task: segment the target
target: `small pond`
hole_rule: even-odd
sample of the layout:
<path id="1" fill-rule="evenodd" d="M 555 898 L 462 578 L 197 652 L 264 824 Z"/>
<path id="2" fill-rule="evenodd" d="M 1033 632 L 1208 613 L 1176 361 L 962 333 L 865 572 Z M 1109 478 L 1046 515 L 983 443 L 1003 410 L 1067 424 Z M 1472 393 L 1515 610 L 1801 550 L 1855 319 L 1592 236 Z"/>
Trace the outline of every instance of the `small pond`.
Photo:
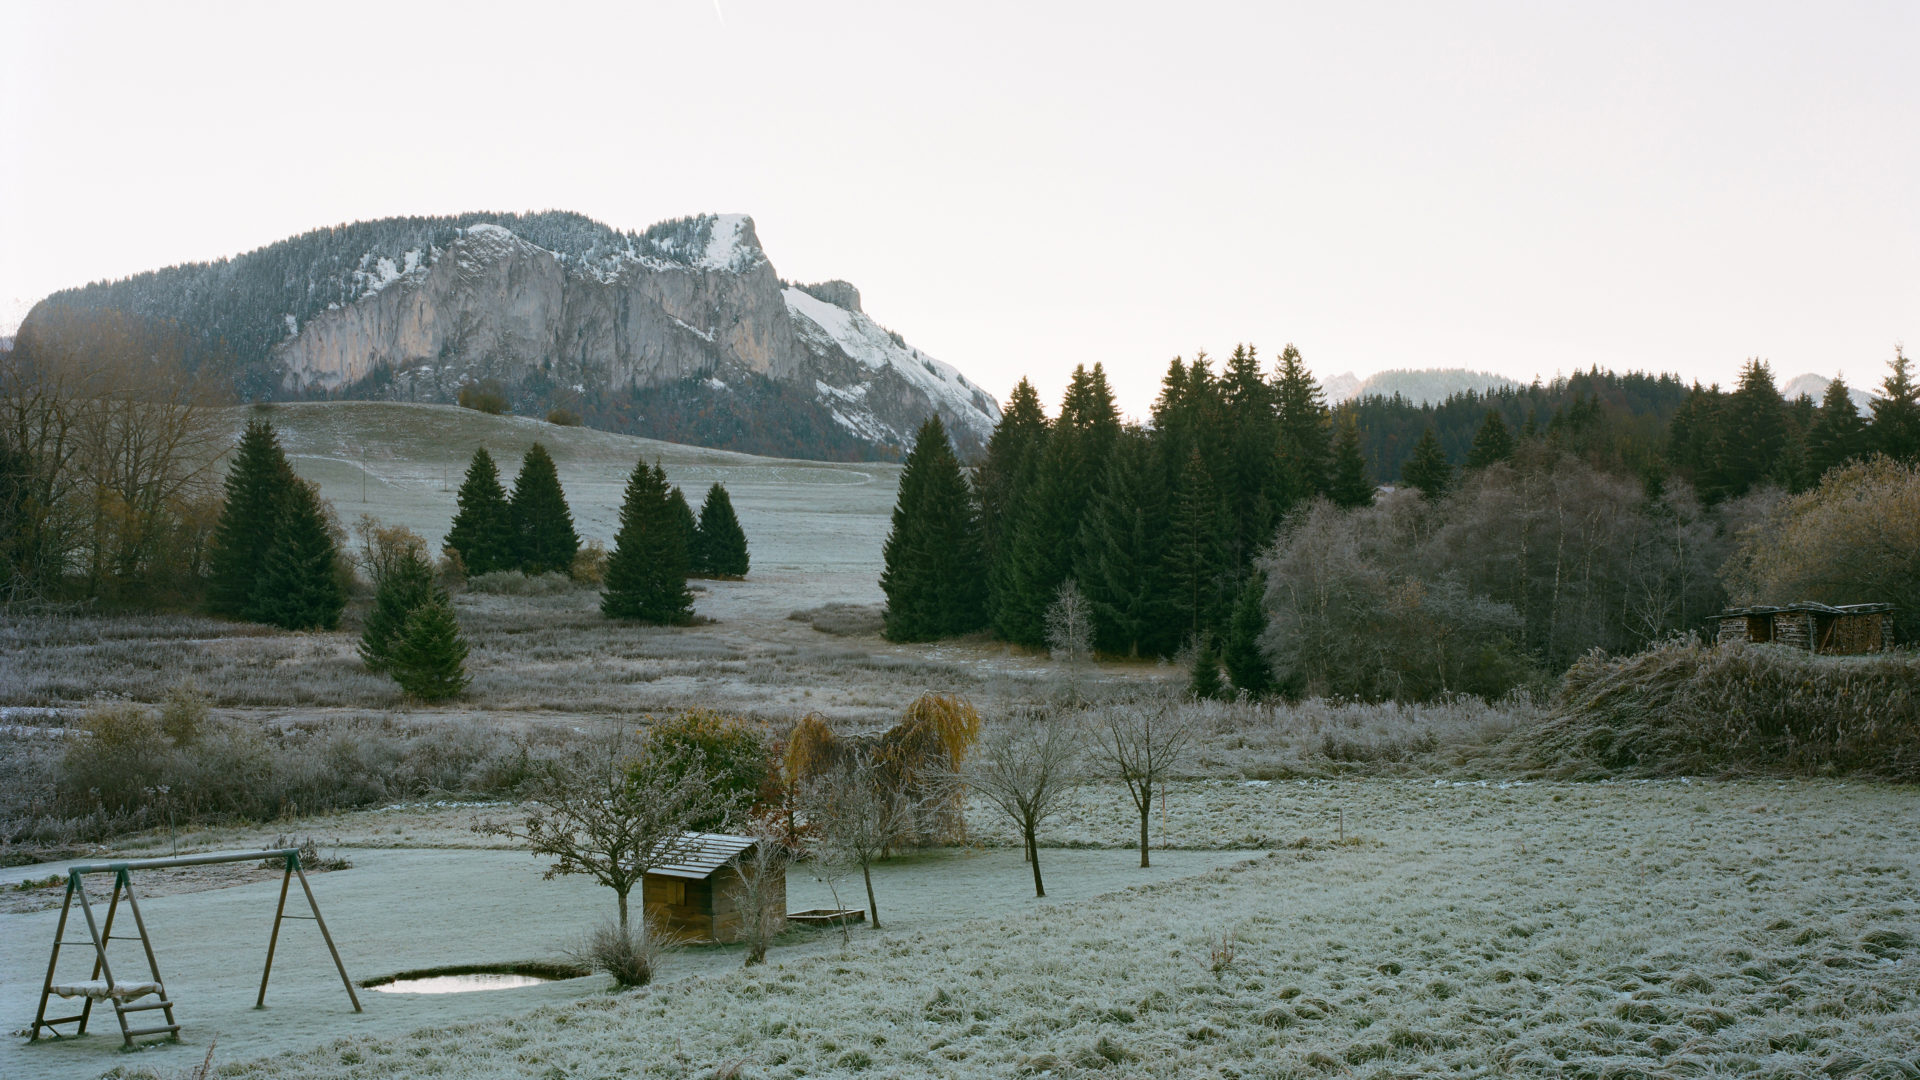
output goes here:
<path id="1" fill-rule="evenodd" d="M 462 967 L 403 972 L 362 983 L 368 989 L 385 993 L 424 994 L 441 994 L 510 989 L 538 985 L 546 982 L 579 977 L 589 973 L 584 969 L 558 964 L 532 963 L 517 963 L 490 967 Z"/>

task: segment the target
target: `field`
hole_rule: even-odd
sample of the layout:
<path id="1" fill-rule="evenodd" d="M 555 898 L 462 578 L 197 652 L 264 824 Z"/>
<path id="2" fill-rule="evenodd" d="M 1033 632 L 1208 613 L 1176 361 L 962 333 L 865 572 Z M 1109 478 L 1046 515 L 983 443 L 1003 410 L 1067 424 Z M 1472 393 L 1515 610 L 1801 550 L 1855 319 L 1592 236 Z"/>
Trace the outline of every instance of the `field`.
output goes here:
<path id="1" fill-rule="evenodd" d="M 184 1076 L 215 1037 L 219 1077 L 982 1076 L 1920 1076 L 1920 789 L 1830 780 L 1527 781 L 1500 740 L 1540 718 L 1527 701 L 1411 705 L 1189 706 L 1197 748 L 1154 810 L 1154 868 L 1137 867 L 1130 803 L 1115 781 L 1097 778 L 1040 835 L 1049 897 L 1037 901 L 1010 830 L 977 801 L 967 810 L 973 844 L 885 862 L 875 880 L 886 930 L 790 931 L 762 968 L 742 970 L 737 949 L 679 952 L 654 988 L 615 995 L 598 976 L 490 993 L 418 997 L 360 991 L 366 1012 L 352 1014 L 311 927 L 296 923 L 279 948 L 267 1011 L 251 1011 L 276 884 L 255 872 L 144 875 L 144 908 L 185 1027 L 182 1043 L 122 1055 L 110 1018 L 87 1039 L 0 1047 L 0 1077 Z M 1049 660 L 985 640 L 896 647 L 872 632 L 879 563 L 897 468 L 773 461 L 437 407 L 315 403 L 272 410 L 297 471 L 318 481 L 345 523 L 366 512 L 439 541 L 472 446 L 487 444 L 509 476 L 535 437 L 552 449 L 583 536 L 609 541 L 620 488 L 635 459 L 657 457 L 695 502 L 714 479 L 727 484 L 753 547 L 748 580 L 704 583 L 693 628 L 636 630 L 599 619 L 593 591 L 562 586 L 458 597 L 476 684 L 446 708 L 413 707 L 354 659 L 352 623 L 337 634 L 286 634 L 193 616 L 31 615 L 0 622 L 0 754 L 47 756 L 70 718 L 104 696 L 151 702 L 190 679 L 229 720 L 278 727 L 403 723 L 458 739 L 582 729 L 700 703 L 783 724 L 816 709 L 844 729 L 886 724 L 925 689 L 966 693 L 987 713 L 1058 691 L 1064 676 Z M 123 837 L 120 854 L 255 847 L 306 835 L 355 864 L 312 881 L 355 979 L 441 965 L 554 958 L 613 906 L 610 893 L 576 879 L 540 880 L 541 862 L 472 833 L 471 823 L 512 807 L 433 793 L 377 809 Z M 0 1016 L 9 1032 L 31 1021 L 59 892 L 15 887 L 59 870 L 49 863 L 0 871 Z M 1184 681 L 1170 665 L 1108 663 L 1076 676 L 1097 691 Z M 790 877 L 790 907 L 825 906 L 834 898 L 800 869 Z"/>

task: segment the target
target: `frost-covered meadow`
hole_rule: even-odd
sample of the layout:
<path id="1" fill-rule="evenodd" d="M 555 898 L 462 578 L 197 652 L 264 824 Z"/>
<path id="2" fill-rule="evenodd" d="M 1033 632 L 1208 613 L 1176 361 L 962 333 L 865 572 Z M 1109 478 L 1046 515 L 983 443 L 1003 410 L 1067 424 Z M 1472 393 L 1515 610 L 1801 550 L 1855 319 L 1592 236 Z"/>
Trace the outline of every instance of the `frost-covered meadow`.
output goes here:
<path id="1" fill-rule="evenodd" d="M 76 1075 L 75 1064 L 165 1077 L 199 1057 L 200 1038 L 220 1028 L 222 1077 L 597 1076 L 1003 1075 L 1280 1076 L 1291 1075 L 1912 1076 L 1920 1013 L 1920 794 L 1908 788 L 1815 781 L 1530 784 L 1371 780 L 1182 784 L 1169 797 L 1169 841 L 1181 845 L 1236 832 L 1265 842 L 1243 853 L 1156 852 L 1157 872 L 1131 866 L 1123 796 L 1093 789 L 1052 838 L 1109 850 L 1043 850 L 1052 897 L 1034 901 L 1014 849 L 903 859 L 877 885 L 893 926 L 775 947 L 768 967 L 742 972 L 725 952 L 674 959 L 680 977 L 632 994 L 606 994 L 597 979 L 402 1004 L 371 994 L 366 1018 L 328 997 L 323 958 L 291 950 L 277 1006 L 263 1014 L 235 1008 L 195 1029 L 193 988 L 180 982 L 190 1043 L 124 1058 L 103 1043 L 9 1049 L 7 1076 Z M 508 852 L 388 852 L 315 882 L 350 956 L 376 943 L 407 967 L 434 942 L 464 940 L 460 960 L 484 951 L 447 916 L 465 905 L 488 905 L 486 945 L 520 959 L 605 898 L 583 884 L 538 882 L 531 858 Z M 8 986 L 38 947 L 16 916 L 7 917 Z M 245 985 L 259 944 L 243 933 L 220 980 Z M 258 906 L 238 888 L 155 911 Z M 372 926 L 353 897 L 371 894 L 393 919 Z M 461 860 L 491 886 L 459 890 Z M 504 917 L 515 904 L 543 913 L 541 920 Z"/>

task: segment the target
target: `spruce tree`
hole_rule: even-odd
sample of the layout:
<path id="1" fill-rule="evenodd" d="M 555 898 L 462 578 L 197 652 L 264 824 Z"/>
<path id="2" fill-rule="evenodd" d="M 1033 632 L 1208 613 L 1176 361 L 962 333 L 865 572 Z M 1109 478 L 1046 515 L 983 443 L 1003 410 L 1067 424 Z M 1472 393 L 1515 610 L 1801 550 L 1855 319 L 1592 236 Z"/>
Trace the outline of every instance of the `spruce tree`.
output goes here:
<path id="1" fill-rule="evenodd" d="M 705 576 L 696 572 L 699 537 L 697 520 L 682 490 L 677 486 L 670 486 L 668 498 L 671 514 L 682 534 L 688 555 L 688 576 Z"/>
<path id="2" fill-rule="evenodd" d="M 1428 500 L 1437 500 L 1448 490 L 1452 479 L 1452 469 L 1436 437 L 1432 427 L 1428 425 L 1402 469 L 1403 481 L 1421 491 Z"/>
<path id="3" fill-rule="evenodd" d="M 1178 638 L 1170 632 L 1172 620 L 1161 579 L 1165 550 L 1167 522 L 1166 490 L 1149 435 L 1137 429 L 1127 429 L 1114 447 L 1105 481 L 1083 520 L 1079 557 L 1073 573 L 1092 610 L 1095 644 L 1102 651 L 1124 655 L 1160 655 L 1178 648 Z"/>
<path id="4" fill-rule="evenodd" d="M 1897 346 L 1890 373 L 1883 382 L 1881 396 L 1873 402 L 1872 408 L 1874 419 L 1868 435 L 1870 448 L 1897 461 L 1906 462 L 1920 461 L 1920 389 L 1913 380 L 1909 360 Z"/>
<path id="5" fill-rule="evenodd" d="M 1221 587 L 1229 577 L 1220 500 L 1197 447 L 1191 453 L 1175 489 L 1171 494 L 1163 578 L 1165 603 L 1172 614 L 1169 629 L 1184 641 L 1196 640 L 1211 631 L 1219 615 Z"/>
<path id="6" fill-rule="evenodd" d="M 1217 700 L 1225 696 L 1225 688 L 1222 682 L 1219 653 L 1211 635 L 1201 638 L 1191 671 L 1188 694 L 1196 700 Z"/>
<path id="7" fill-rule="evenodd" d="M 1281 480 L 1278 508 L 1282 514 L 1319 494 L 1331 493 L 1333 465 L 1329 434 L 1330 419 L 1321 390 L 1292 343 L 1284 348 L 1277 373 L 1276 392 L 1279 414 L 1278 467 Z M 1271 536 L 1260 536 L 1261 545 L 1271 541 Z"/>
<path id="8" fill-rule="evenodd" d="M 1236 604 L 1230 621 L 1223 657 L 1227 673 L 1235 689 L 1255 699 L 1269 696 L 1275 690 L 1272 672 L 1267 660 L 1260 652 L 1259 643 L 1269 624 L 1265 606 L 1266 579 L 1264 574 L 1256 571 L 1248 580 Z"/>
<path id="9" fill-rule="evenodd" d="M 686 584 L 690 562 L 684 528 L 673 509 L 671 491 L 664 471 L 657 463 L 650 467 L 644 461 L 637 464 L 626 486 L 614 551 L 608 556 L 600 608 L 607 617 L 663 625 L 688 623 L 692 616 L 692 595 Z"/>
<path id="10" fill-rule="evenodd" d="M 1370 506 L 1373 501 L 1375 486 L 1368 478 L 1364 459 L 1361 453 L 1357 419 L 1351 412 L 1342 417 L 1333 451 L 1332 475 L 1329 496 L 1336 505 L 1346 508 Z"/>
<path id="11" fill-rule="evenodd" d="M 697 544 L 693 559 L 697 575 L 724 578 L 742 578 L 747 575 L 750 563 L 747 540 L 726 490 L 717 482 L 710 487 L 701 509 L 697 529 Z"/>
<path id="12" fill-rule="evenodd" d="M 516 479 L 509 504 L 510 518 L 514 534 L 518 568 L 530 576 L 550 572 L 569 573 L 580 545 L 553 460 L 543 445 L 536 441 L 528 451 Z"/>
<path id="13" fill-rule="evenodd" d="M 1483 420 L 1474 437 L 1467 463 L 1468 468 L 1479 469 L 1510 458 L 1514 449 L 1512 436 L 1503 418 L 1497 410 L 1488 409 Z"/>
<path id="14" fill-rule="evenodd" d="M 457 497 L 457 512 L 443 546 L 457 553 L 466 573 L 474 576 L 518 568 L 519 558 L 510 509 L 494 460 L 482 446 L 475 451 Z"/>
<path id="15" fill-rule="evenodd" d="M 1269 385 L 1261 373 L 1254 347 L 1243 344 L 1235 348 L 1220 379 L 1225 428 L 1221 433 L 1229 448 L 1221 484 L 1232 518 L 1228 543 L 1235 568 L 1250 560 L 1257 549 L 1271 540 L 1272 528 L 1290 500 L 1278 450 L 1285 443 L 1277 409 L 1276 387 Z"/>
<path id="16" fill-rule="evenodd" d="M 359 653 L 368 670 L 377 672 L 385 669 L 391 658 L 394 645 L 413 610 L 433 598 L 436 586 L 432 567 L 421 552 L 410 548 L 376 583 L 375 599 L 364 624 Z"/>
<path id="17" fill-rule="evenodd" d="M 922 424 L 902 471 L 890 532 L 883 548 L 884 567 L 880 584 L 887 598 L 884 633 L 892 641 L 925 641 L 976 631 L 986 624 L 985 560 L 974 501 L 937 413 Z"/>
<path id="18" fill-rule="evenodd" d="M 1786 482 L 1784 459 L 1790 436 L 1787 408 L 1776 387 L 1769 366 L 1760 360 L 1751 360 L 1744 366 L 1738 387 L 1728 396 L 1717 420 L 1713 446 L 1713 466 L 1708 487 L 1716 498 L 1738 497 L 1769 481 Z"/>
<path id="19" fill-rule="evenodd" d="M 255 419 L 247 424 L 225 482 L 225 499 L 209 550 L 208 605 L 214 613 L 236 617 L 252 617 L 254 597 L 274 533 L 284 494 L 296 482 L 270 422 Z"/>
<path id="20" fill-rule="evenodd" d="M 1012 554 L 1021 510 L 1027 505 L 1050 429 L 1034 387 L 1025 377 L 1015 387 L 987 445 L 984 459 L 976 474 L 983 551 L 988 562 L 988 617 L 997 627 L 1003 599 L 1017 586 Z"/>
<path id="21" fill-rule="evenodd" d="M 461 632 L 449 597 L 444 589 L 433 587 L 427 599 L 409 613 L 392 647 L 388 668 L 393 677 L 408 694 L 425 701 L 439 701 L 459 695 L 470 683 L 464 666 L 470 649 Z"/>
<path id="22" fill-rule="evenodd" d="M 282 494 L 274 528 L 249 609 L 249 618 L 291 630 L 321 629 L 330 630 L 336 628 L 347 597 L 337 571 L 338 552 L 315 489 L 305 481 L 293 480 Z"/>

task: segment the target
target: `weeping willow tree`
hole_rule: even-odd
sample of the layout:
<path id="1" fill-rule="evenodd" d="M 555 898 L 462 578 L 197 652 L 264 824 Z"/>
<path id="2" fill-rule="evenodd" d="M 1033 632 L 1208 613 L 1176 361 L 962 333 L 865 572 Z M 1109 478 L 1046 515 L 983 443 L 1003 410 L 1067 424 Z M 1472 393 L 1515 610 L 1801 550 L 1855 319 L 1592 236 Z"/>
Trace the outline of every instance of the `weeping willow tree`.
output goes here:
<path id="1" fill-rule="evenodd" d="M 804 717 L 789 735 L 784 763 L 788 788 L 796 791 L 838 769 L 855 765 L 878 772 L 883 788 L 919 808 L 914 824 L 893 839 L 897 846 L 957 841 L 964 837 L 963 790 L 947 781 L 959 770 L 978 737 L 982 720 L 973 706 L 960 696 L 928 693 L 911 702 L 899 723 L 879 734 L 840 736 L 816 713 Z"/>

